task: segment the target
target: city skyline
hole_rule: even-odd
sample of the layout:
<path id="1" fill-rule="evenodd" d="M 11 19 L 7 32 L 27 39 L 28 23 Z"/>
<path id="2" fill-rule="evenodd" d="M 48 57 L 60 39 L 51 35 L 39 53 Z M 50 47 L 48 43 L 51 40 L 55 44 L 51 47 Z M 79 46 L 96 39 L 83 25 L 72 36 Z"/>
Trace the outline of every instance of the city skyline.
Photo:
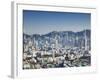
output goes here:
<path id="1" fill-rule="evenodd" d="M 90 29 L 91 27 L 91 14 L 89 13 L 83 13 L 67 12 L 59 12 L 43 11 L 39 11 L 27 10 L 23 10 L 23 29 L 24 33 L 31 35 L 32 34 L 44 34 L 54 31 L 73 31 L 75 32 L 80 31 L 86 29 Z"/>

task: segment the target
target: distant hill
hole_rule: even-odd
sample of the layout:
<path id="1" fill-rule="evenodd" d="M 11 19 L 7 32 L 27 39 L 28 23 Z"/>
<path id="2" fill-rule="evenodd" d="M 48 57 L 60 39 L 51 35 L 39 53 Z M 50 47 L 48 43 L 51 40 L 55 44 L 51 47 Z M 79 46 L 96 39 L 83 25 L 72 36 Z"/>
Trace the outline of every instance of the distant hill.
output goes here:
<path id="1" fill-rule="evenodd" d="M 45 46 L 43 45 L 48 44 L 48 46 L 52 46 L 50 45 L 55 44 L 57 43 L 58 47 L 65 47 L 69 46 L 70 48 L 71 46 L 78 47 L 85 46 L 85 39 L 86 37 L 87 45 L 90 46 L 91 40 L 91 31 L 87 29 L 88 30 L 78 31 L 80 32 L 66 31 L 53 31 L 43 35 L 36 34 L 30 35 L 24 34 L 26 33 L 23 34 L 24 40 L 24 41 L 28 42 L 28 40 L 32 40 L 35 45 L 36 41 L 38 44 L 37 43 L 38 47 Z"/>

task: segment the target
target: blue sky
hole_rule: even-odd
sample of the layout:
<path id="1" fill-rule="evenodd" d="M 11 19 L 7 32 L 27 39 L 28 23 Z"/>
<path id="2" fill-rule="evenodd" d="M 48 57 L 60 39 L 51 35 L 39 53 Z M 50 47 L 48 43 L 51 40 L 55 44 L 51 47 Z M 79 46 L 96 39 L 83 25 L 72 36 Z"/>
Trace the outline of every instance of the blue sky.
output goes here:
<path id="1" fill-rule="evenodd" d="M 74 13 L 68 12 L 57 12 L 43 11 L 39 11 L 27 10 L 23 10 L 23 29 L 24 33 L 32 35 L 30 34 L 44 34 L 48 33 L 52 31 L 73 31 L 75 32 L 80 31 L 86 29 L 90 29 L 91 25 L 91 14 L 89 13 L 78 13 L 72 12 Z"/>

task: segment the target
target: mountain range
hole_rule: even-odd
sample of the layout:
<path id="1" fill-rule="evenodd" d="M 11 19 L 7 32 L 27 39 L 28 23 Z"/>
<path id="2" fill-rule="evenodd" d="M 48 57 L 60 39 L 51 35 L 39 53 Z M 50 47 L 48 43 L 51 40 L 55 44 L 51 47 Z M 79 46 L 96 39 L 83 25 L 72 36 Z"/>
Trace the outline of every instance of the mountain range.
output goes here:
<path id="1" fill-rule="evenodd" d="M 86 45 L 89 46 L 91 45 L 91 30 L 88 29 L 86 30 L 76 32 L 70 31 L 53 31 L 46 34 L 40 35 L 41 34 L 36 34 L 30 35 L 23 33 L 23 40 L 24 44 L 29 44 L 27 43 L 31 40 L 33 43 L 35 45 L 40 48 L 43 47 L 45 46 L 43 45 L 52 46 L 52 44 L 58 45 L 56 46 L 59 47 L 63 47 L 61 48 L 68 47 L 85 47 L 85 43 L 86 41 Z"/>

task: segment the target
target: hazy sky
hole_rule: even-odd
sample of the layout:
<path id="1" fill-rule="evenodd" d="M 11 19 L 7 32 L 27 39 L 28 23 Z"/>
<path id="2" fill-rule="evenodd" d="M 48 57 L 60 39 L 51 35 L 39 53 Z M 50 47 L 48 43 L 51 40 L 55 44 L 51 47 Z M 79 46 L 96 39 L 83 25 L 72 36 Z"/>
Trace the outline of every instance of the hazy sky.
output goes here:
<path id="1" fill-rule="evenodd" d="M 76 31 L 74 32 L 80 31 L 84 29 L 90 29 L 91 23 L 91 14 L 87 13 L 76 13 L 72 12 L 74 13 L 66 12 L 53 12 L 43 11 L 23 10 L 23 27 L 24 33 L 29 34 L 43 34 L 53 31 Z"/>

